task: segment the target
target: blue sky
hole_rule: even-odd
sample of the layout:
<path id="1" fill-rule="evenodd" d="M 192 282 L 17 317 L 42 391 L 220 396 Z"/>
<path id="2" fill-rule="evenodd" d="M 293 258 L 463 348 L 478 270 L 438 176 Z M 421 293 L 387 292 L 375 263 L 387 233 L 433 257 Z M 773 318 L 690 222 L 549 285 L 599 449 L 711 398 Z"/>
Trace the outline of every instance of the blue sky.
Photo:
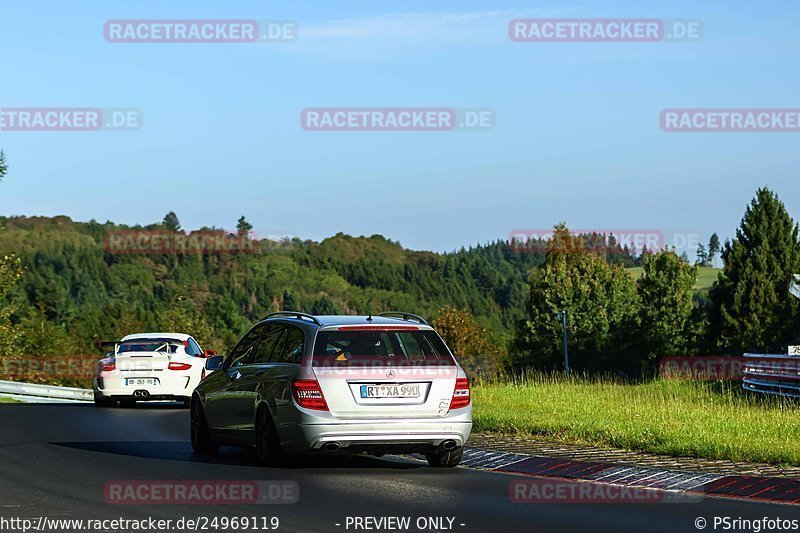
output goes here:
<path id="1" fill-rule="evenodd" d="M 144 127 L 132 132 L 0 132 L 0 145 L 6 152 L 12 170 L 0 186 L 0 214 L 57 215 L 133 224 L 159 221 L 169 209 L 177 212 L 185 228 L 213 225 L 230 228 L 243 213 L 261 235 L 286 233 L 317 240 L 341 231 L 356 235 L 380 233 L 410 248 L 444 251 L 508 236 L 513 229 L 550 227 L 561 220 L 580 228 L 651 228 L 730 237 L 757 187 L 766 185 L 777 191 L 796 220 L 800 217 L 800 133 L 667 133 L 659 130 L 659 112 L 666 107 L 798 107 L 800 5 L 795 1 L 749 3 L 673 1 L 663 4 L 615 1 L 574 4 L 384 1 L 311 3 L 258 1 L 46 2 L 5 3 L 0 18 L 0 107 L 135 107 L 143 111 Z M 561 17 L 686 18 L 703 20 L 704 39 L 685 43 L 512 43 L 506 35 L 508 20 L 521 17 Z M 299 40 L 280 44 L 109 44 L 103 38 L 104 21 L 124 19 L 246 18 L 295 20 L 299 25 Z M 302 130 L 299 118 L 303 107 L 491 107 L 497 122 L 491 131 L 407 132 L 311 132 Z"/>

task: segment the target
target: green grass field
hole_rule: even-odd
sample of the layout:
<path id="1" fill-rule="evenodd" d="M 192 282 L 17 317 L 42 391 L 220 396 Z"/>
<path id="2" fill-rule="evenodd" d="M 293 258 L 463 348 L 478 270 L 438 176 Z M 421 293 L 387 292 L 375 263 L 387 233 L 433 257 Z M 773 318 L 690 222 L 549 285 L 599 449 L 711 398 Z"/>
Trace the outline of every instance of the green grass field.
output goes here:
<path id="1" fill-rule="evenodd" d="M 706 267 L 699 267 L 696 281 L 693 289 L 697 291 L 706 290 L 710 288 L 713 282 L 717 280 L 718 274 L 721 270 L 720 268 Z M 631 276 L 635 279 L 641 278 L 643 271 L 643 267 L 632 267 L 626 269 Z"/>
<path id="2" fill-rule="evenodd" d="M 779 399 L 744 396 L 737 382 L 715 383 L 663 380 L 634 385 L 595 380 L 564 379 L 547 376 L 532 376 L 523 382 L 499 384 L 477 384 L 473 387 L 475 431 L 543 436 L 556 441 L 602 445 L 669 455 L 754 461 L 778 464 L 800 465 L 800 405 Z"/>

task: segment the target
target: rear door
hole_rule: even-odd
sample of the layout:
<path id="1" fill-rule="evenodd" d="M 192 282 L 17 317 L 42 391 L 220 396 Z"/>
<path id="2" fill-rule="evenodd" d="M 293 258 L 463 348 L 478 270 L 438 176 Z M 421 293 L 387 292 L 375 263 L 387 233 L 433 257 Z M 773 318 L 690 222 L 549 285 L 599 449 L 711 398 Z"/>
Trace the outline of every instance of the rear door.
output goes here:
<path id="1" fill-rule="evenodd" d="M 263 389 L 262 393 L 264 397 L 269 399 L 274 409 L 275 421 L 279 431 L 281 430 L 281 423 L 294 418 L 296 414 L 292 397 L 291 384 L 300 371 L 300 365 L 306 342 L 305 333 L 303 329 L 295 325 L 287 324 L 283 335 L 271 355 L 270 364 L 263 374 L 260 384 Z"/>
<path id="2" fill-rule="evenodd" d="M 312 360 L 312 368 L 320 384 L 331 414 L 339 418 L 360 419 L 373 418 L 433 418 L 447 415 L 455 384 L 457 369 L 454 360 L 444 344 L 434 331 L 411 326 L 342 326 L 320 330 L 316 338 Z"/>

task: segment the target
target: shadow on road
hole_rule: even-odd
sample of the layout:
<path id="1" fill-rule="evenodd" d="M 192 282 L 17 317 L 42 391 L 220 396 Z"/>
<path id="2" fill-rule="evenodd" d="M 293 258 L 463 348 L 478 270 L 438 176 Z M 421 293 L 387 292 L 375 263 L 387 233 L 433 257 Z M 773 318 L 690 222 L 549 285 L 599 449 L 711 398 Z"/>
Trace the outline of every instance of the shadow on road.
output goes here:
<path id="1" fill-rule="evenodd" d="M 188 412 L 188 407 L 186 407 L 180 402 L 139 402 L 134 405 L 119 405 L 112 407 L 97 408 L 92 402 L 49 402 L 46 400 L 36 402 L 16 403 L 6 403 L 0 404 L 4 408 L 6 407 L 16 409 L 39 408 L 45 407 L 50 408 L 75 409 L 89 409 L 101 411 L 115 411 L 140 409 L 149 410 L 169 410 L 184 411 Z"/>
<path id="2" fill-rule="evenodd" d="M 198 463 L 243 466 L 257 466 L 255 452 L 248 449 L 223 446 L 217 455 L 201 455 L 194 453 L 189 442 L 175 441 L 99 441 L 97 442 L 50 442 L 54 445 L 86 451 L 152 459 Z M 342 456 L 327 456 L 322 455 L 295 458 L 269 466 L 275 468 L 295 469 L 312 468 L 372 468 L 408 470 L 425 467 L 425 463 L 389 458 L 385 459 L 364 455 Z"/>

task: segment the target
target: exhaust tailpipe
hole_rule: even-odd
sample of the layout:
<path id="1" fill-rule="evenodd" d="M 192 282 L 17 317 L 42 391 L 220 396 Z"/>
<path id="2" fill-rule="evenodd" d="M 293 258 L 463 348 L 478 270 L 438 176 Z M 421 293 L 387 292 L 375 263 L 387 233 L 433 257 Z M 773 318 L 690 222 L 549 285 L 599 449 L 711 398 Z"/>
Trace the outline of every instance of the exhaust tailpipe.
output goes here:
<path id="1" fill-rule="evenodd" d="M 323 447 L 324 451 L 331 453 L 338 451 L 340 448 L 340 444 L 337 442 L 327 442 Z"/>
<path id="2" fill-rule="evenodd" d="M 451 450 L 456 449 L 457 445 L 456 441 L 452 440 L 447 440 L 443 442 L 442 447 L 446 450 Z"/>
<path id="3" fill-rule="evenodd" d="M 134 398 L 142 399 L 146 399 L 149 395 L 149 392 L 146 390 L 135 390 L 133 394 Z"/>

